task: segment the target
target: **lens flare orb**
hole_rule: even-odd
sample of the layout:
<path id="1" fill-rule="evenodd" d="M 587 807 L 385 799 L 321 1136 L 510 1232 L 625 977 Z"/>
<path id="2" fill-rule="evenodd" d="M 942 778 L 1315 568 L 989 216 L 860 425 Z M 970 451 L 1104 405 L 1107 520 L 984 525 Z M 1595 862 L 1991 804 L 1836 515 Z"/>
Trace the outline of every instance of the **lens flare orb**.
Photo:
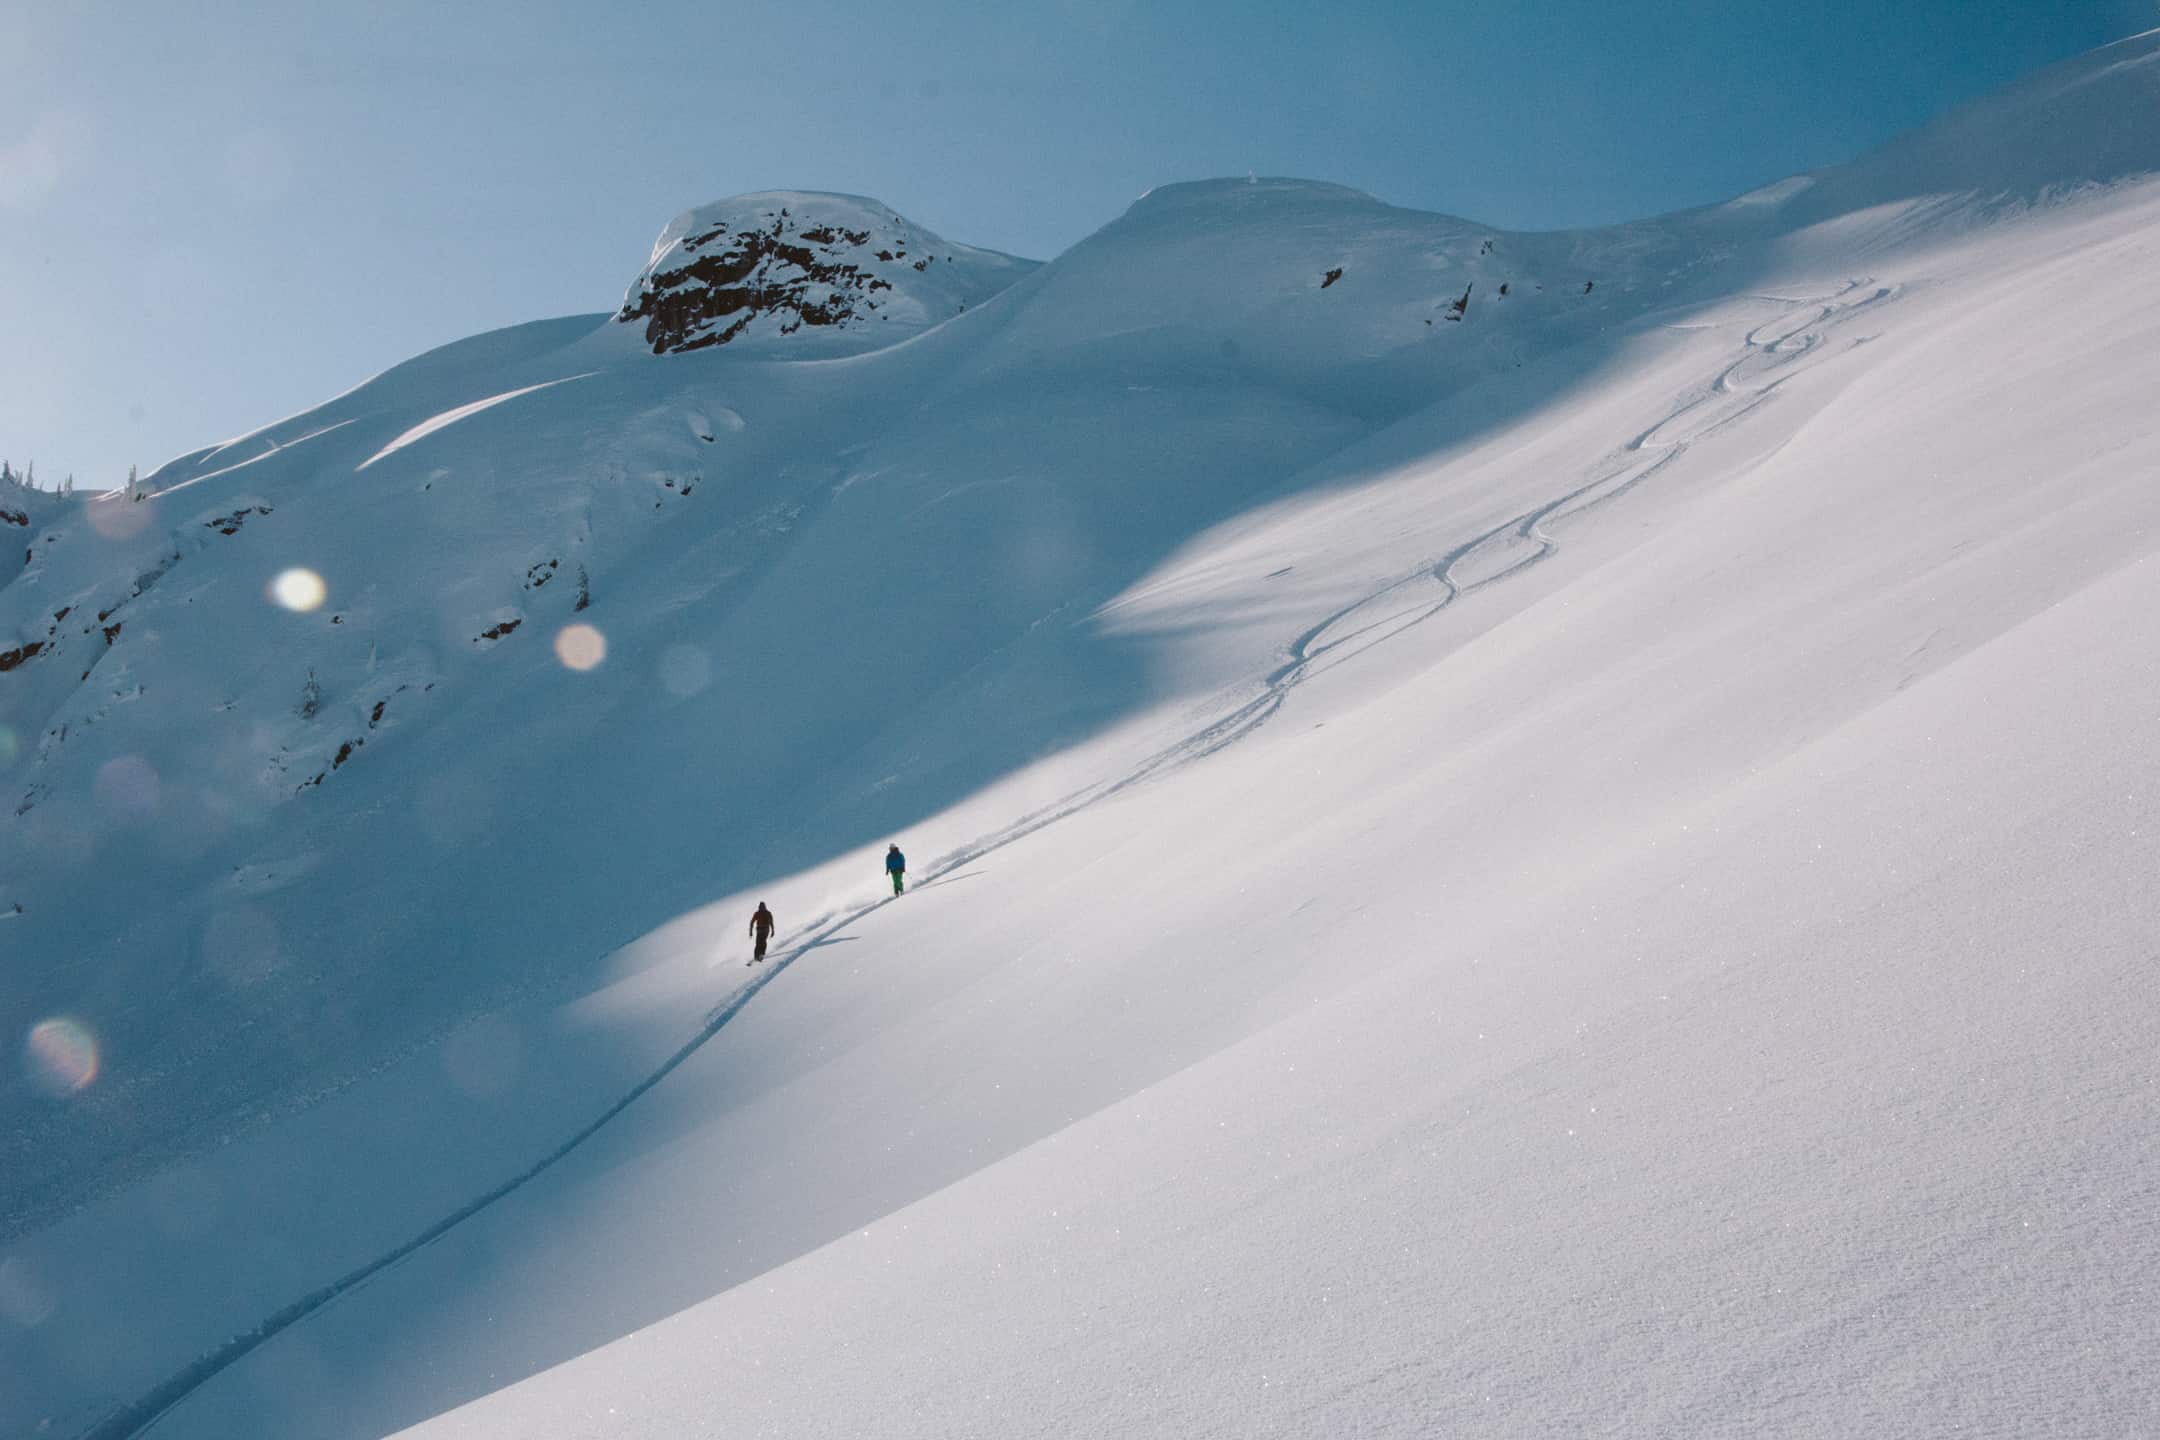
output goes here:
<path id="1" fill-rule="evenodd" d="M 281 572 L 270 583 L 268 590 L 269 598 L 283 608 L 296 613 L 306 613 L 318 609 L 327 598 L 327 587 L 322 577 L 314 571 L 301 567 L 294 567 Z"/>
<path id="2" fill-rule="evenodd" d="M 25 1069 L 34 1087 L 55 1098 L 64 1098 L 87 1089 L 97 1079 L 101 1062 L 95 1037 L 86 1025 L 72 1017 L 58 1016 L 39 1021 L 30 1030 L 25 1046 Z"/>
<path id="3" fill-rule="evenodd" d="M 668 646 L 660 658 L 659 673 L 662 685 L 674 698 L 685 699 L 704 691 L 712 680 L 712 664 L 710 658 L 703 650 L 687 643 Z"/>
<path id="4" fill-rule="evenodd" d="M 92 531 L 107 541 L 124 541 L 141 533 L 149 524 L 155 506 L 147 502 L 130 499 L 123 492 L 116 492 L 92 499 L 84 509 Z"/>
<path id="5" fill-rule="evenodd" d="M 605 658 L 607 648 L 605 638 L 599 630 L 588 624 L 576 623 L 564 627 L 557 635 L 554 646 L 557 657 L 564 666 L 575 671 L 588 671 L 598 666 Z"/>
<path id="6" fill-rule="evenodd" d="M 141 755 L 129 754 L 116 757 L 100 767 L 94 778 L 93 793 L 102 810 L 116 818 L 133 822 L 148 821 L 159 812 L 162 792 L 161 780 L 154 766 Z"/>
<path id="7" fill-rule="evenodd" d="M 34 1329 L 50 1318 L 57 1308 L 57 1297 L 39 1274 L 19 1255 L 0 1261 L 0 1315 L 23 1330 Z"/>

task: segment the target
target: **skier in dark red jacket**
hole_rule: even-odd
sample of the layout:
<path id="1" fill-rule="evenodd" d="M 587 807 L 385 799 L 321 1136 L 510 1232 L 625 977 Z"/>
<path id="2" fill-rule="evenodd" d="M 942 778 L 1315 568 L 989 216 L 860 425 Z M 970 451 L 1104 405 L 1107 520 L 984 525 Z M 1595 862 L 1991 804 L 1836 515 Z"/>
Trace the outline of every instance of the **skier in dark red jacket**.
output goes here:
<path id="1" fill-rule="evenodd" d="M 764 959 L 769 939 L 775 927 L 775 917 L 761 901 L 749 922 L 749 932 L 754 941 L 754 954 L 750 964 L 758 963 Z"/>

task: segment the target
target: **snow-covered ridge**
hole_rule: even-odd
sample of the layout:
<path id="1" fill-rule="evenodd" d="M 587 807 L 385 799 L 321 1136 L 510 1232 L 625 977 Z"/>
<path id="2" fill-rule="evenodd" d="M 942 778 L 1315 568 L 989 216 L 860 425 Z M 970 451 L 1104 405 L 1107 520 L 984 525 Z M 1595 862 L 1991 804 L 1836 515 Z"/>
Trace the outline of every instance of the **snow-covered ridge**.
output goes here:
<path id="1" fill-rule="evenodd" d="M 28 559 L 28 544 L 35 534 L 66 508 L 66 502 L 55 492 L 35 487 L 0 462 L 0 585 L 4 585 L 22 570 Z"/>
<path id="2" fill-rule="evenodd" d="M 821 351 L 874 349 L 943 321 L 990 297 L 1033 268 L 1033 262 L 950 242 L 867 198 L 810 192 L 761 192 L 736 197 L 684 212 L 666 227 L 616 316 L 621 325 L 637 326 L 654 354 L 794 336 L 807 329 L 822 334 Z"/>
<path id="3" fill-rule="evenodd" d="M 1821 182 L 1793 205 L 1789 221 L 1809 224 L 1900 202 L 1929 199 L 1983 212 L 2036 204 L 2160 173 L 2160 31 L 2152 31 L 2070 58 L 1957 108 L 1934 123 L 1904 135 L 1848 166 L 1820 173 Z"/>

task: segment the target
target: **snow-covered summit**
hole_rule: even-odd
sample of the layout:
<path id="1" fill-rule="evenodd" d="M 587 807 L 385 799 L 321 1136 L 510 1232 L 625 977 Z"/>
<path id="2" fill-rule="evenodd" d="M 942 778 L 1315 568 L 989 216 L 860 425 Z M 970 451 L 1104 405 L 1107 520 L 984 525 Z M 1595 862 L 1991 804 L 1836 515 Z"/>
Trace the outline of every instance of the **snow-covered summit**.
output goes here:
<path id="1" fill-rule="evenodd" d="M 1167 216 L 1182 213 L 1244 209 L 1277 209 L 1314 204 L 1331 208 L 1361 207 L 1377 211 L 1392 208 L 1369 193 L 1337 183 L 1294 177 L 1248 175 L 1166 183 L 1143 192 L 1125 212 L 1126 218 Z"/>
<path id="2" fill-rule="evenodd" d="M 948 319 L 995 294 L 1035 267 L 1033 262 L 948 241 L 869 198 L 814 192 L 774 191 L 742 195 L 685 211 L 662 230 L 647 265 L 630 288 L 616 319 L 637 329 L 655 354 L 815 334 L 820 353 L 849 353 L 878 348 Z"/>

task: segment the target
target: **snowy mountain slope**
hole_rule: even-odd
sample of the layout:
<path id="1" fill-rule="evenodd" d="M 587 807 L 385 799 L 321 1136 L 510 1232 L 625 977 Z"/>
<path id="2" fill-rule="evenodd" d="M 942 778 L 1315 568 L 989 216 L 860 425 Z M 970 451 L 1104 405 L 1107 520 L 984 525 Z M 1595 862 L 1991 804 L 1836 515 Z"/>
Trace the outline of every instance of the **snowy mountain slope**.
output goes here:
<path id="1" fill-rule="evenodd" d="M 836 362 L 623 354 L 590 324 L 353 417 L 226 476 L 193 459 L 132 538 L 74 529 L 2 596 L 28 620 L 56 589 L 135 606 L 114 643 L 65 642 L 121 700 L 53 683 L 70 728 L 9 844 L 36 885 L 8 1016 L 79 1015 L 110 1063 L 70 1098 L 10 1093 L 12 1239 L 0 1260 L 0 1395 L 12 1420 L 121 1433 L 183 1393 L 158 1433 L 376 1434 L 625 1338 L 433 1427 L 443 1433 L 1230 1431 L 2137 1430 L 2151 1417 L 2137 1224 L 2152 1191 L 2137 1060 L 2153 1016 L 2126 972 L 2149 933 L 2147 736 L 2153 435 L 2140 396 L 2160 328 L 2141 185 L 1987 225 L 1922 202 L 1862 229 L 1759 202 L 1590 237 L 1522 237 L 1523 255 L 1602 257 L 1580 305 L 1424 322 L 1366 274 L 1419 278 L 1440 306 L 1490 238 L 1421 271 L 1451 230 L 1322 186 L 1180 186 L 964 318 L 902 347 Z M 754 882 L 788 927 L 787 968 L 739 1009 L 733 942 Z M 372 742 L 301 795 L 245 768 L 352 732 Z M 927 888 L 873 908 L 874 852 L 900 826 Z M 573 673 L 531 641 L 582 615 L 607 634 L 606 663 Z M 323 611 L 270 611 L 262 583 L 298 559 L 331 581 Z M 142 701 L 193 686 L 239 721 L 138 721 Z M 250 1349 L 218 1347 L 344 1276 L 356 1287 Z M 514 579 L 577 542 L 594 598 Z M 397 680 L 415 707 L 370 732 L 369 686 Z M 552 381 L 436 429 L 358 468 L 433 417 Z M 335 731 L 292 713 L 311 665 Z M 606 944 L 680 913 L 599 972 Z M 27 1078 L 76 1076 L 56 1044 Z"/>
<path id="2" fill-rule="evenodd" d="M 1913 1247 L 1937 1208 L 1999 1216 L 1988 1196 L 2012 1173 L 2032 1209 L 2083 1216 L 2054 1248 L 2112 1244 L 2081 1191 L 2136 1189 L 2138 1162 L 2094 1177 L 2082 1152 L 2048 1149 L 1962 1170 L 1954 1156 L 2026 1142 L 1990 1110 L 1926 1088 L 1835 1148 L 1874 1087 L 1984 1018 L 1983 1073 L 2046 1074 L 2067 1034 L 2138 1032 L 2110 970 L 2147 916 L 2114 913 L 2058 1027 L 2029 1034 L 2028 936 L 2067 877 L 2015 857 L 2062 853 L 2062 838 L 2005 839 L 1976 930 L 1938 931 L 1972 901 L 1923 889 L 1934 938 L 1872 942 L 1871 915 L 1905 890 L 1915 848 L 1991 853 L 1993 832 L 1942 801 L 1984 792 L 2001 742 L 1966 736 L 1923 792 L 1877 819 L 1839 790 L 1814 792 L 1842 717 L 1917 697 L 1950 657 L 2118 562 L 2151 514 L 2139 449 L 2069 473 L 2043 498 L 1997 435 L 1929 420 L 1904 443 L 1942 451 L 1953 493 L 1906 492 L 1856 554 L 1844 516 L 1881 487 L 1868 455 L 1905 424 L 1836 364 L 1853 360 L 1923 417 L 2000 409 L 1940 353 L 1972 354 L 1968 303 L 2072 298 L 2109 251 L 2132 254 L 2149 205 L 2104 248 L 2047 233 L 1997 275 L 1944 273 L 1940 308 L 1885 315 L 1870 347 L 1815 346 L 1775 430 L 1820 416 L 1764 467 L 1730 466 L 1763 440 L 1738 424 L 1696 443 L 1664 479 L 1711 490 L 1648 540 L 1581 518 L 1551 562 L 1518 576 L 1536 602 L 1488 629 L 1478 604 L 1521 605 L 1503 584 L 1298 690 L 1289 717 L 1172 779 L 1000 850 L 810 953 L 686 1067 L 560 1168 L 204 1389 L 170 1420 L 211 1434 L 266 1405 L 324 1427 L 343 1405 L 388 1417 L 425 1413 L 446 1393 L 711 1289 L 734 1307 L 781 1295 L 741 1333 L 705 1310 L 604 1355 L 605 1382 L 575 1370 L 476 1426 L 565 1428 L 589 1404 L 595 1433 L 687 1433 L 750 1412 L 776 1431 L 905 1429 L 993 1433 L 1085 1415 L 1160 1430 L 1310 1428 L 1360 1376 L 1379 1377 L 1399 1429 L 1422 1429 L 1449 1376 L 1510 1376 L 1507 1433 L 1534 1433 L 1612 1409 L 1632 1351 L 1570 1362 L 1580 1331 L 1540 1329 L 1564 1297 L 1592 1293 L 1620 1326 L 1635 1313 L 1594 1267 L 1603 1253 L 1694 1277 L 1657 1292 L 1680 1326 L 1674 1412 L 1707 1424 L 1753 1413 L 1724 1392 L 1737 1365 L 1800 1374 L 1802 1427 L 1843 1431 L 1916 1409 L 1897 1389 L 1816 1387 L 1777 1336 L 1778 1297 L 1733 1310 L 1730 1343 L 1682 1343 L 1732 1263 L 1786 1264 L 1853 1223 L 1851 1198 L 1818 1192 L 1791 1253 L 1744 1226 L 1725 1260 L 1684 1225 L 1636 1229 L 1671 1208 L 1746 1218 L 1806 1182 L 1815 1146 L 1864 1200 L 1856 1272 Z M 2153 341 L 2149 288 L 2138 327 L 2092 342 L 2123 290 L 2077 301 L 2055 354 L 1992 358 L 2004 390 L 2102 381 L 2094 408 L 2124 416 L 2120 354 Z M 798 1314 L 791 1269 L 737 1289 L 804 1241 L 848 1233 L 912 1193 L 964 1178 L 1048 1119 L 1058 1140 L 895 1219 L 893 1262 L 812 1264 Z M 1544 1169 L 1577 1097 L 1658 1121 L 1537 1204 Z M 2072 703 L 2041 711 L 2054 796 L 2107 787 L 2142 730 L 2064 748 Z M 1973 692 L 2055 694 L 2026 658 L 1953 688 L 1858 786 L 1877 796 Z M 1837 1353 L 1843 1367 L 1938 1365 L 1977 1383 L 1964 1341 L 1886 1322 Z M 1829 1314 L 1928 1305 L 1960 1281 L 1959 1250 L 1916 1247 L 1930 1281 L 1913 1299 L 1841 1282 Z M 1679 376 L 1763 326 L 1756 306 L 1642 368 L 1675 409 Z M 1852 952 L 1798 1044 L 1765 1052 L 1812 981 L 1826 923 Z M 680 943 L 681 970 L 646 1003 L 663 1012 L 710 983 L 709 957 L 740 903 Z M 2000 551 L 1926 518 L 1953 498 L 2018 553 L 2056 556 L 2006 587 Z M 1258 1360 L 1313 1407 L 1281 1415 L 1209 1384 Z M 1166 1343 L 1152 1273 L 1230 1305 Z M 1331 1345 L 1311 1302 L 1350 1275 L 1381 1291 Z M 1745 1095 L 1777 1121 L 1722 1140 L 1696 1096 Z M 2135 1354 L 2137 1327 L 2061 1316 L 2090 1358 Z M 1648 1174 L 1611 1214 L 1566 1197 L 1640 1168 Z M 1849 1075 L 1862 1089 L 1760 1097 L 1759 1065 L 1798 1084 Z M 1934 1135 L 1933 1160 L 1884 1171 L 1875 1144 Z M 1472 1282 L 1454 1274 L 1513 1216 L 1530 1238 L 1501 1245 Z M 1198 1218 L 1229 1209 L 1246 1237 L 1219 1258 Z M 1638 1027 L 1677 1000 L 1700 1008 L 1669 1042 Z M 2059 1354 L 2004 1371 L 2077 1389 Z M 1582 451 L 1611 418 L 1590 408 L 1559 427 Z M 942 1316 L 936 1363 L 898 1332 Z M 1556 1249 L 1549 1225 L 1591 1225 L 1599 1243 Z M 1054 1157 L 1077 1146 L 1099 1178 L 1078 1185 Z M 1531 1297 L 1484 1343 L 1496 1297 Z M 1196 1118 L 1175 1097 L 1221 1067 Z M 1144 1261 L 1118 1264 L 1117 1234 L 1152 1239 Z M 1977 971 L 1964 947 L 1981 934 L 2007 936 Z M 1164 1093 L 1143 1082 L 1188 1061 L 1202 1067 Z M 1742 831 L 1737 859 L 1691 838 Z M 1366 528 L 1347 515 L 1324 549 L 1357 543 Z M 1952 978 L 1996 999 L 1942 1004 Z M 1317 549 L 1311 512 L 1277 523 Z M 1403 1131 L 1433 1158 L 1406 1174 Z M 1502 456 L 1538 448 L 1521 432 L 1494 440 Z M 1827 862 L 1837 883 L 1784 889 Z M 1752 1037 L 1699 1057 L 1706 1034 Z M 1011 1342 L 965 1328 L 972 1308 Z M 1970 1393 L 2015 1403 L 2002 1378 Z M 1293 1184 L 1286 1153 L 1321 1168 Z M 2141 652 L 2133 631 L 2099 663 Z M 1327 999 L 1368 979 L 1380 994 Z"/>
<path id="3" fill-rule="evenodd" d="M 1147 193 L 1122 216 L 1015 289 L 1008 300 L 1018 312 L 963 373 L 970 376 L 1069 370 L 1092 380 L 1106 368 L 1123 369 L 1139 382 L 1174 384 L 1207 377 L 1282 387 L 1375 422 L 1397 419 L 1445 391 L 1506 371 L 1691 292 L 1691 282 L 1730 263 L 1736 243 L 1761 239 L 1744 218 L 1713 211 L 1591 232 L 1511 235 L 1458 219 L 1401 209 L 1337 185 L 1256 178 L 1168 185 Z"/>
<path id="4" fill-rule="evenodd" d="M 28 562 L 28 541 L 64 508 L 61 498 L 51 491 L 36 487 L 9 470 L 0 479 L 0 538 L 7 542 L 0 550 L 0 586 L 17 575 Z"/>
<path id="5" fill-rule="evenodd" d="M 2035 994 L 2032 956 L 2062 953 L 2045 881 L 1982 841 L 1915 881 L 1901 839 L 1963 803 L 1981 776 L 1929 765 L 1946 724 L 1998 755 L 2080 748 L 2085 735 L 2052 691 L 2149 700 L 2152 673 L 2120 691 L 2122 650 L 2079 648 L 2157 599 L 2148 563 L 1928 695 L 1781 767 L 1732 807 L 1692 816 L 1716 848 L 1663 826 L 1664 863 L 1627 869 L 1493 942 L 1452 942 L 1416 981 L 1396 970 L 1059 1131 L 1017 1157 L 655 1327 L 418 1430 L 417 1434 L 1003 1433 L 1300 1434 L 1354 1427 L 1370 1433 L 2137 1433 L 2160 1404 L 2146 1378 L 2141 1221 L 2152 1191 L 2138 1159 L 2151 1127 L 2128 1068 L 2150 1040 L 2150 1010 L 2122 1011 L 2141 961 L 2137 920 L 2110 914 L 2076 936 L 2089 959 Z M 397 1348 L 484 1336 L 507 1312 L 461 1297 L 445 1315 L 410 1281 L 384 1311 L 429 1320 Z M 1415 955 L 1429 929 L 1398 899 L 1394 925 L 1346 918 L 1324 953 Z M 2083 766 L 1998 799 L 2050 812 L 2114 801 Z M 2130 894 L 2155 853 L 2133 843 L 2076 886 L 2080 900 Z M 1867 837 L 1799 904 L 1777 897 L 1858 819 Z M 2006 832 L 2005 847 L 2074 848 L 2082 827 L 2057 820 Z M 1329 871 L 1307 886 L 1269 867 L 1252 876 L 1305 900 L 1367 878 Z M 667 1175 L 656 1162 L 620 1184 L 612 1226 L 652 1225 L 627 1196 Z M 507 1322 L 543 1334 L 564 1322 L 536 1297 Z M 371 1332 L 335 1315 L 318 1356 Z M 483 1293 L 495 1300 L 523 1291 L 511 1263 Z M 533 1254 L 585 1232 L 539 1229 Z M 1792 780 L 1812 765 L 1835 766 L 1836 783 Z M 1965 943 L 1981 924 L 1996 938 L 1977 956 Z"/>
<path id="6" fill-rule="evenodd" d="M 15 1226 L 58 1212 L 114 1162 L 124 1170 L 228 1131 L 293 1094 L 321 1094 L 466 1016 L 585 975 L 595 956 L 725 887 L 812 864 L 934 810 L 1151 700 L 1145 657 L 1074 625 L 1188 537 L 1258 500 L 1374 423 L 1345 409 L 1330 366 L 1168 369 L 1152 337 L 1082 375 L 1032 337 L 1085 330 L 1099 302 L 1033 282 L 917 342 L 838 362 L 761 361 L 723 352 L 648 357 L 575 318 L 448 348 L 264 433 L 160 470 L 143 505 L 108 502 L 39 537 L 39 562 L 0 598 L 0 620 L 42 651 L 8 689 L 9 724 L 33 756 L 11 806 L 31 864 L 14 875 L 32 959 L 10 1019 L 95 1009 L 108 1044 L 139 1061 L 65 1109 L 17 1093 L 44 1165 L 9 1188 Z M 1216 258 L 1147 228 L 1085 245 L 1073 263 L 1198 277 Z M 569 674 L 541 638 L 588 621 L 608 634 L 609 664 Z M 329 598 L 304 616 L 264 606 L 269 582 L 295 564 L 323 575 Z M 150 1003 L 178 982 L 223 991 L 237 972 L 247 1031 L 235 1037 L 222 1006 Z M 1403 362 L 1461 376 L 1488 368 L 1464 321 L 1427 343 L 1470 359 Z M 443 905 L 462 915 L 454 965 L 420 960 L 386 993 L 382 956 L 441 956 Z M 1353 284 L 1318 289 L 1332 238 L 1296 243 L 1317 298 L 1356 309 Z M 263 938 L 246 964 L 209 960 L 231 925 Z M 1582 295 L 1576 326 L 1594 334 L 1609 303 Z M 662 817 L 619 797 L 654 794 L 658 775 L 671 798 Z M 532 889 L 585 899 L 553 914 L 530 905 Z M 1241 192 L 1219 206 L 1234 230 L 1255 208 Z M 1026 348 L 1008 363 L 972 363 L 998 341 Z M 171 904 L 130 904 L 150 873 Z M 1299 210 L 1303 189 L 1252 187 Z M 612 727 L 635 743 L 595 749 L 591 737 Z M 962 739 L 952 719 L 987 706 Z M 1414 254 L 1427 235 L 1382 238 Z"/>
<path id="7" fill-rule="evenodd" d="M 2137 1428 L 2160 1398 L 2136 1379 L 2151 1329 L 2132 1302 L 2149 1129 L 2134 1076 L 2153 1016 L 2128 977 L 2152 920 L 2135 879 L 2151 863 L 2149 787 L 2117 788 L 2150 732 L 2149 559 L 2153 440 L 2122 359 L 2160 340 L 2153 287 L 2135 277 L 2152 201 L 2082 237 L 2036 232 L 1996 274 L 1959 273 L 1973 257 L 1911 257 L 1940 298 L 1874 314 L 1871 345 L 1819 344 L 1782 405 L 1695 443 L 1661 478 L 1696 497 L 1647 539 L 1614 508 L 1568 525 L 1530 603 L 1485 625 L 1476 597 L 1299 689 L 1286 718 L 1152 791 L 1082 814 L 847 932 L 863 955 L 813 952 L 680 1077 L 692 1094 L 642 1114 L 431 1257 L 320 1317 L 302 1355 L 413 1358 L 336 1387 L 395 1417 L 426 1409 L 442 1346 L 478 1348 L 475 1372 L 594 1335 L 700 1288 L 718 1298 L 421 1433 L 1011 1433 L 1015 1431 L 1631 1433 L 1730 1428 L 1838 1433 Z M 2094 461 L 2058 453 L 2062 432 L 1983 420 L 2035 385 L 2088 398 Z M 201 1434 L 289 1386 L 291 1357 L 199 1397 Z M 2037 353 L 1986 339 L 2035 292 L 2068 313 Z M 1092 1116 L 985 1170 L 1030 1111 Z M 802 1233 L 807 1199 L 830 1244 L 771 1272 L 775 1234 Z M 949 1184 L 898 1210 L 887 1186 L 940 1158 Z M 1310 506 L 1255 548 L 1285 560 L 1320 526 Z M 1947 481 L 1883 496 L 1883 477 L 1932 453 Z M 1764 306 L 1710 330 L 1744 356 Z M 2040 495 L 2015 433 L 2058 463 Z M 2104 858 L 2081 837 L 2098 815 L 2117 817 Z M 875 1158 L 842 1179 L 821 1174 L 831 1155 Z M 1732 464 L 1765 437 L 1785 443 L 1762 465 Z M 808 1052 L 782 1089 L 743 1090 Z M 1183 1074 L 1136 1086 L 1143 1055 Z M 1356 544 L 1364 527 L 1342 515 L 1327 545 Z M 2130 722 L 2093 734 L 2088 702 Z M 865 985 L 901 1018 L 861 1014 Z M 1646 363 L 1642 400 L 1675 378 Z M 1942 1324 L 1981 1303 L 1987 1324 Z"/>

